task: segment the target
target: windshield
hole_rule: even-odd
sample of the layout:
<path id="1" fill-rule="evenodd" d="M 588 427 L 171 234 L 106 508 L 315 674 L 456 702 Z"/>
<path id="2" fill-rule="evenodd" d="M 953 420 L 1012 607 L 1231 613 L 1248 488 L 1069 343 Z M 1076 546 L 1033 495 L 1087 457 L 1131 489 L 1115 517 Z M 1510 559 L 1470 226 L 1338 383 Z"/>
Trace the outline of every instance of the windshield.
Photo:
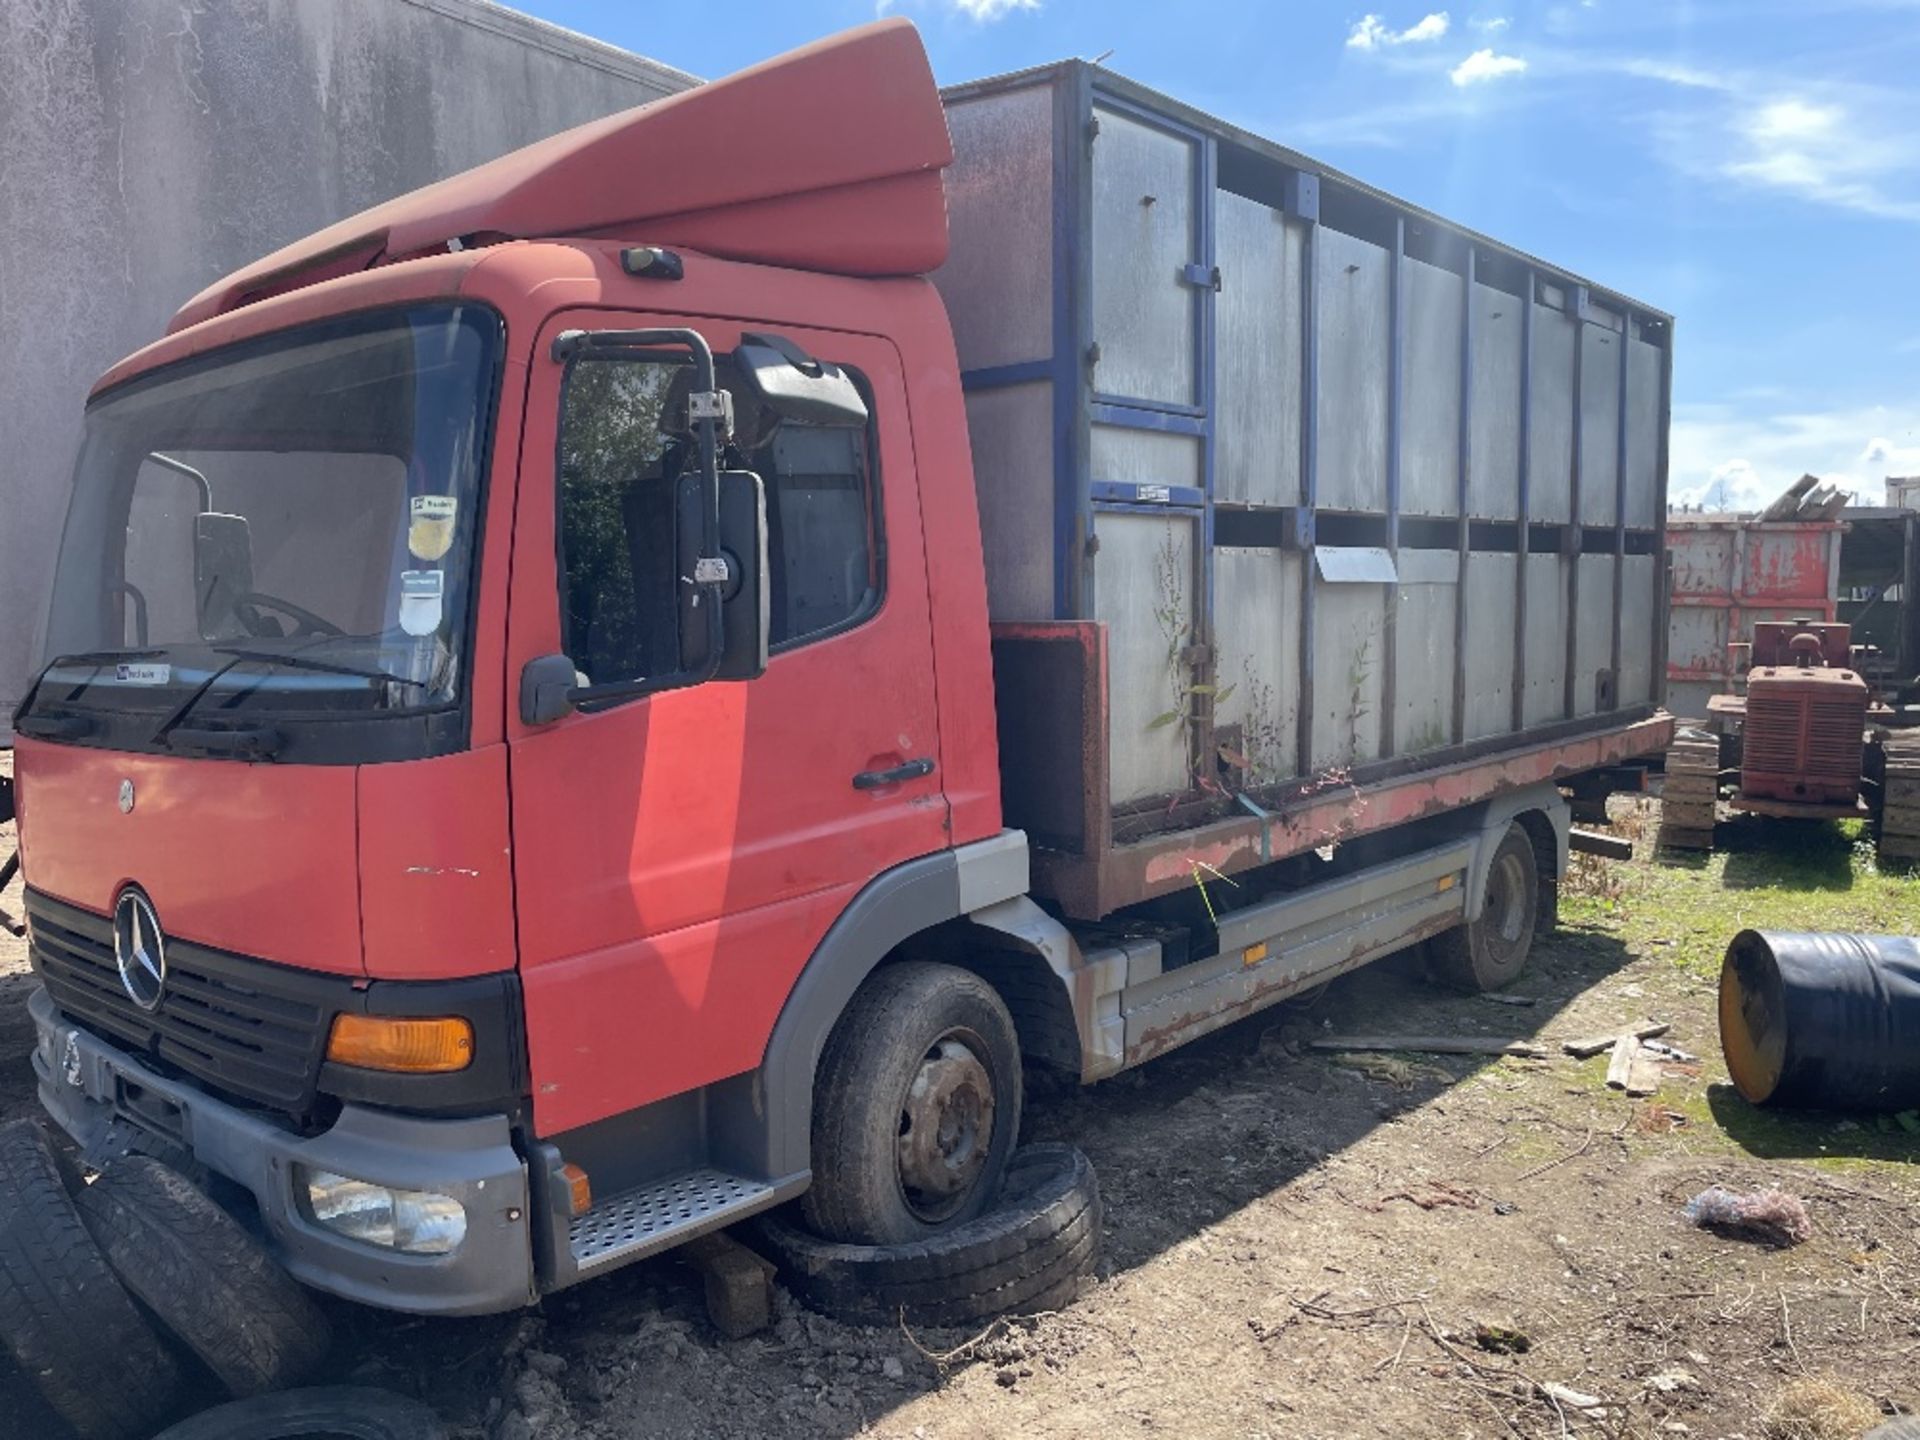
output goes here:
<path id="1" fill-rule="evenodd" d="M 113 728 L 117 745 L 147 736 L 164 748 L 169 734 L 300 720 L 362 719 L 455 706 L 461 693 L 480 480 L 500 345 L 500 321 L 486 309 L 445 305 L 357 316 L 235 347 L 109 394 L 89 408 L 49 613 L 44 674 L 27 712 L 66 720 L 71 739 Z M 130 725 L 75 724 L 72 713 L 124 717 Z"/>

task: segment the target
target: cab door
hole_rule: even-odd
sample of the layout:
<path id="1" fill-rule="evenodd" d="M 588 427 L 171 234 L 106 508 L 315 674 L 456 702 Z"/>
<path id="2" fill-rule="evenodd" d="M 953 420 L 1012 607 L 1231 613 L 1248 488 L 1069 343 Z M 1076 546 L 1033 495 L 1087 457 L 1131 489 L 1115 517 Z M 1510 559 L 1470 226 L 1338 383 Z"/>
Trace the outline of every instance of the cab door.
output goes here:
<path id="1" fill-rule="evenodd" d="M 509 621 L 510 696 L 523 666 L 540 655 L 563 653 L 596 685 L 674 668 L 661 663 L 660 509 L 646 488 L 677 462 L 672 375 L 641 368 L 661 361 L 580 353 L 552 360 L 552 338 L 563 330 L 687 326 L 701 331 L 721 361 L 720 382 L 736 392 L 736 444 L 727 461 L 761 473 L 769 516 L 771 655 L 765 672 L 749 682 L 716 681 L 532 726 L 508 716 L 518 936 L 538 1131 L 553 1134 L 754 1068 L 793 981 L 837 914 L 866 882 L 887 868 L 948 844 L 921 522 L 900 360 L 889 341 L 758 324 L 839 365 L 865 386 L 873 421 L 866 431 L 835 432 L 779 421 L 727 381 L 741 327 L 605 310 L 560 314 L 534 348 L 522 452 Z"/>

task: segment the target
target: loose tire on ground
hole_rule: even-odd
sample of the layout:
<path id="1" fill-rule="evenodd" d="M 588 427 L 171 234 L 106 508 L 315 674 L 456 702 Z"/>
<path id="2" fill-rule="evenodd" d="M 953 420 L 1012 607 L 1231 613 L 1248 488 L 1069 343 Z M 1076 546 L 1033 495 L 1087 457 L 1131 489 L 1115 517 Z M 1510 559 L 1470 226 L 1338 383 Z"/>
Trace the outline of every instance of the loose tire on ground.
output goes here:
<path id="1" fill-rule="evenodd" d="M 153 1440 L 447 1440 L 449 1429 L 428 1406 L 394 1393 L 369 1387 L 332 1386 L 298 1389 L 236 1401 L 205 1411 L 155 1436 Z"/>
<path id="2" fill-rule="evenodd" d="M 1428 946 L 1429 961 L 1437 978 L 1452 987 L 1477 992 L 1496 990 L 1512 982 L 1521 972 L 1529 956 L 1540 909 L 1542 884 L 1532 843 L 1524 827 L 1517 822 L 1511 825 L 1495 851 L 1487 876 L 1485 901 L 1479 918 L 1433 937 Z"/>
<path id="3" fill-rule="evenodd" d="M 1101 1242 L 1102 1210 L 1094 1168 L 1076 1148 L 1059 1144 L 1037 1144 L 1015 1152 L 998 1204 L 972 1221 L 929 1239 L 893 1245 L 853 1245 L 817 1238 L 775 1213 L 751 1221 L 746 1236 L 780 1266 L 782 1280 L 804 1303 L 838 1319 L 861 1324 L 958 1325 L 1009 1311 L 1053 1308 L 1072 1299 L 1079 1279 L 1097 1263 Z"/>
<path id="4" fill-rule="evenodd" d="M 90 1233 L 121 1281 L 236 1397 L 262 1394 L 296 1384 L 319 1367 L 331 1340 L 327 1321 L 302 1289 L 243 1228 L 185 1176 L 153 1158 L 133 1154 L 116 1162 L 78 1198 L 78 1207 Z"/>
<path id="5" fill-rule="evenodd" d="M 95 1246 L 68 1192 L 74 1174 L 57 1156 L 45 1127 L 38 1121 L 18 1121 L 0 1127 L 0 1337 L 49 1404 L 83 1440 L 112 1440 L 145 1435 L 168 1407 L 177 1383 L 177 1368 Z"/>
<path id="6" fill-rule="evenodd" d="M 800 1201 L 807 1226 L 827 1238 L 849 1244 L 890 1245 L 925 1239 L 973 1219 L 999 1190 L 1003 1172 L 1016 1144 L 1023 1086 L 1017 1031 L 1002 999 L 983 978 L 955 966 L 908 961 L 884 967 L 872 976 L 850 1002 L 827 1041 L 817 1074 L 812 1125 L 812 1185 Z"/>

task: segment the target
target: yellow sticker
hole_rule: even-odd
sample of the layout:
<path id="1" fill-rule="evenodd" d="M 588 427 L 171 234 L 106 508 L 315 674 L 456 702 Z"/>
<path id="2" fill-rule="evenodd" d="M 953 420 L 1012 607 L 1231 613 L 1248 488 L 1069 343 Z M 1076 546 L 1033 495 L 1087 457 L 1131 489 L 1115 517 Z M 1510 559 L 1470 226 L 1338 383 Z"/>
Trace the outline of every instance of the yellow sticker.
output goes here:
<path id="1" fill-rule="evenodd" d="M 448 553 L 453 542 L 458 501 L 456 497 L 443 495 L 419 495 L 411 498 L 408 537 L 409 551 L 423 561 L 438 561 Z"/>

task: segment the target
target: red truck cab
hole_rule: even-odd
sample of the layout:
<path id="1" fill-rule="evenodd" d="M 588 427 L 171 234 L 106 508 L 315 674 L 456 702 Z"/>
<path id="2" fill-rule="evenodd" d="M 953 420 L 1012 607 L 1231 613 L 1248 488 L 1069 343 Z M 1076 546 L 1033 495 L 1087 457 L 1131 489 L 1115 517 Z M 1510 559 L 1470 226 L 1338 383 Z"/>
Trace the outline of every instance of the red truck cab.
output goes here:
<path id="1" fill-rule="evenodd" d="M 1025 890 L 1025 848 L 1001 826 L 981 559 L 952 337 L 926 271 L 943 256 L 946 129 L 917 36 L 896 22 L 549 142 L 354 219 L 220 283 L 96 387 L 52 607 L 48 667 L 18 718 L 21 815 L 47 1104 L 100 1162 L 129 1145 L 186 1153 L 251 1189 L 289 1266 L 323 1288 L 402 1308 L 473 1312 L 521 1303 L 658 1233 L 677 1240 L 806 1185 L 810 1075 L 828 1023 L 865 972 L 800 977 L 834 952 L 877 958 L 911 930 Z M 752 683 L 675 681 L 726 584 L 691 583 L 674 538 L 698 545 L 698 435 L 688 396 L 724 394 L 715 467 L 759 472 L 763 556 L 731 555 L 763 613 L 727 617 Z M 749 337 L 763 369 L 836 374 L 864 413 L 855 424 L 795 421 L 750 384 Z M 807 1073 L 794 1108 L 765 1065 L 785 1048 Z M 534 718 L 534 688 L 563 654 L 558 712 Z M 704 386 L 677 331 L 698 336 L 719 367 Z M 768 126 L 784 98 L 805 106 L 805 127 Z M 772 1044 L 783 1013 L 807 1017 L 795 1040 Z"/>

